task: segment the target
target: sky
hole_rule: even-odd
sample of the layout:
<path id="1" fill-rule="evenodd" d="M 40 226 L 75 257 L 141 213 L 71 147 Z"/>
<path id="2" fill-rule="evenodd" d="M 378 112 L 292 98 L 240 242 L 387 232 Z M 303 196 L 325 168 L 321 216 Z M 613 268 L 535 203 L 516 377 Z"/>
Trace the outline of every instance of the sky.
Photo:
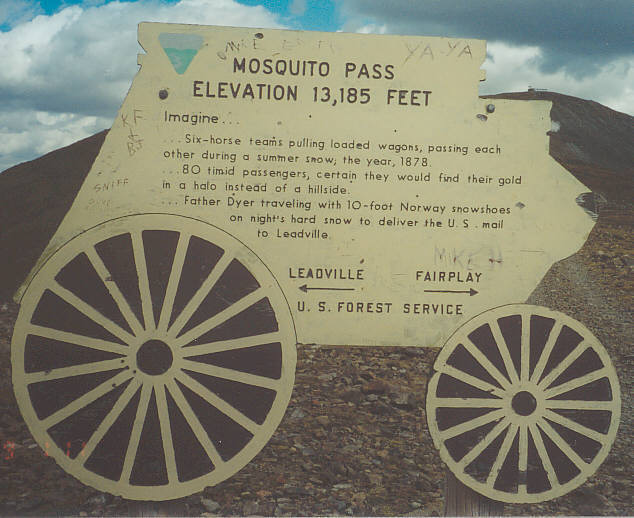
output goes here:
<path id="1" fill-rule="evenodd" d="M 0 69 L 0 171 L 34 158 L 110 127 L 137 70 L 136 55 L 142 51 L 137 42 L 137 22 L 147 21 L 308 30 L 478 38 L 487 40 L 486 81 L 481 84 L 481 94 L 526 90 L 530 86 L 593 100 L 619 111 L 634 115 L 634 2 L 629 0 L 209 0 L 0 0 L 0 54 L 3 65 Z"/>

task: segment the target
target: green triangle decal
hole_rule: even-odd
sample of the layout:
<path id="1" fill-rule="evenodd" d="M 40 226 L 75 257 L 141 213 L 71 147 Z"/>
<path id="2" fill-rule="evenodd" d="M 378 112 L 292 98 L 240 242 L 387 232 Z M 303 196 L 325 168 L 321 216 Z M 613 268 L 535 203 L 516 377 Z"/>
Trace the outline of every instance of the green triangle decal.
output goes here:
<path id="1" fill-rule="evenodd" d="M 182 74 L 186 71 L 189 65 L 202 46 L 204 41 L 202 36 L 194 34 L 170 33 L 161 33 L 159 36 L 159 41 L 162 47 L 177 73 Z"/>

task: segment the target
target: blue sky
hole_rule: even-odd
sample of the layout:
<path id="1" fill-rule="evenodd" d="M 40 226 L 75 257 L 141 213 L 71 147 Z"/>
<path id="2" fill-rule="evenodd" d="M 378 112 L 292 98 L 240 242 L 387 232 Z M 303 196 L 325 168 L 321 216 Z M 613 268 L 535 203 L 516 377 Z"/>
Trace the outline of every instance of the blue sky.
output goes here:
<path id="1" fill-rule="evenodd" d="M 271 12 L 279 15 L 280 19 L 288 23 L 293 29 L 325 31 L 337 31 L 340 27 L 340 20 L 334 0 L 325 0 L 314 2 L 299 0 L 237 0 L 238 3 L 248 6 L 262 6 Z M 75 0 L 42 0 L 39 2 L 41 14 L 51 15 L 66 7 L 75 5 L 80 6 L 98 5 L 108 3 L 113 0 L 97 1 Z M 179 0 L 162 0 L 162 4 L 176 4 Z M 137 0 L 123 0 L 123 2 L 133 3 Z M 0 29 L 6 30 L 10 27 L 5 24 Z"/>
<path id="2" fill-rule="evenodd" d="M 140 51 L 136 38 L 136 28 L 139 21 L 154 21 L 289 29 L 440 36 L 487 39 L 488 57 L 484 65 L 488 77 L 479 90 L 482 94 L 526 90 L 529 85 L 596 101 L 622 112 L 634 114 L 634 60 L 632 33 L 634 22 L 634 2 L 628 0 L 200 0 L 0 0 L 0 51 L 4 63 L 0 70 L 0 171 L 110 127 L 113 119 L 137 70 L 136 55 Z"/>
<path id="3" fill-rule="evenodd" d="M 279 14 L 293 29 L 325 31 L 335 31 L 339 29 L 340 25 L 340 21 L 334 0 L 325 0 L 317 2 L 266 0 L 267 1 L 249 0 L 240 0 L 239 3 L 250 6 L 261 5 L 271 11 Z"/>

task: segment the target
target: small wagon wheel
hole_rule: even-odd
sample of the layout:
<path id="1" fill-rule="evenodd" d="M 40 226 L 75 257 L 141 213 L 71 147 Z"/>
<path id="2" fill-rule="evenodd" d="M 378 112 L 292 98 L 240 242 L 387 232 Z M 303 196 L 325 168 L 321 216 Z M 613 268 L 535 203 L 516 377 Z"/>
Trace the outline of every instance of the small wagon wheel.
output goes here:
<path id="1" fill-rule="evenodd" d="M 13 382 L 19 407 L 36 441 L 70 474 L 95 488 L 132 499 L 163 500 L 186 496 L 228 478 L 250 461 L 269 440 L 285 412 L 293 387 L 296 358 L 296 336 L 288 304 L 272 274 L 251 250 L 228 234 L 208 224 L 190 218 L 161 214 L 143 214 L 111 220 L 70 240 L 44 264 L 27 289 L 15 327 L 12 345 Z"/>
<path id="2" fill-rule="evenodd" d="M 446 342 L 435 363 L 435 372 L 428 386 L 427 417 L 431 436 L 442 458 L 459 480 L 474 490 L 494 500 L 514 503 L 543 501 L 563 495 L 582 484 L 598 467 L 607 455 L 616 435 L 620 416 L 620 393 L 616 373 L 604 348 L 582 324 L 563 314 L 542 307 L 527 305 L 507 305 L 482 313 L 465 324 Z"/>

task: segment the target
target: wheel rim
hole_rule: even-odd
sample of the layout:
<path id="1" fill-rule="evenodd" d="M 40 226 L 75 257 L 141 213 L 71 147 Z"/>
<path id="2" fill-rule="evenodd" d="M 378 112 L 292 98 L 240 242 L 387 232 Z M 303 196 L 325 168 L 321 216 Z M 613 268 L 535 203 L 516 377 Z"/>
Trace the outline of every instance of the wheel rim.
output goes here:
<path id="1" fill-rule="evenodd" d="M 283 416 L 292 391 L 296 358 L 296 338 L 288 305 L 272 274 L 250 249 L 221 230 L 200 221 L 172 215 L 147 214 L 127 217 L 107 222 L 74 238 L 53 255 L 35 276 L 22 301 L 12 341 L 13 382 L 19 407 L 35 439 L 67 472 L 95 488 L 132 499 L 165 500 L 188 495 L 228 478 L 250 461 L 267 442 Z"/>
<path id="2" fill-rule="evenodd" d="M 620 393 L 616 373 L 604 348 L 582 324 L 563 314 L 542 307 L 527 305 L 509 305 L 487 311 L 463 325 L 447 342 L 439 354 L 434 367 L 436 371 L 429 383 L 427 397 L 427 416 L 430 432 L 442 458 L 459 480 L 479 493 L 496 500 L 513 503 L 545 501 L 562 495 L 581 485 L 598 467 L 607 455 L 616 435 L 620 416 Z"/>

